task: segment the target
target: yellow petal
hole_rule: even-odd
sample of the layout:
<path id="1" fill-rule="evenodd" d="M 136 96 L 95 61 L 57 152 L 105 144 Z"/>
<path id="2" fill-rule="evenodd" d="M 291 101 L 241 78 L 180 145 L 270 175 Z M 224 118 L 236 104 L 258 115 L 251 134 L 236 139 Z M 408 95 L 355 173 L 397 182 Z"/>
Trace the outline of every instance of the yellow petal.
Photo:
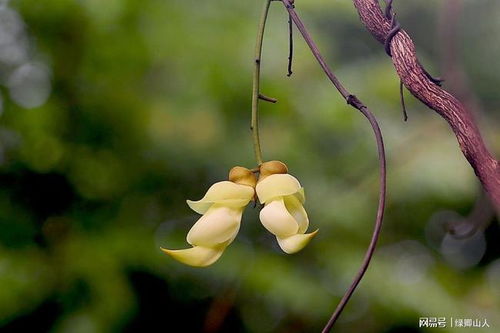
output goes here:
<path id="1" fill-rule="evenodd" d="M 298 180 L 294 177 L 289 174 L 274 174 L 267 177 L 263 180 L 259 182 L 256 187 L 256 192 L 261 203 L 266 203 L 276 198 L 291 195 L 296 195 L 301 202 L 304 202 L 304 194 L 300 184 Z"/>
<path id="2" fill-rule="evenodd" d="M 303 187 L 301 187 L 297 192 L 293 194 L 303 205 L 305 202 L 305 192 Z"/>
<path id="3" fill-rule="evenodd" d="M 293 216 L 299 227 L 298 231 L 299 235 L 305 233 L 309 225 L 309 220 L 306 212 L 302 204 L 297 197 L 292 195 L 293 196 L 286 196 L 284 199 L 285 206 L 289 213 Z"/>
<path id="4" fill-rule="evenodd" d="M 303 249 L 309 242 L 317 233 L 319 229 L 311 233 L 305 234 L 298 234 L 285 238 L 281 238 L 277 237 L 278 243 L 282 250 L 288 254 L 292 254 L 297 252 Z"/>
<path id="5" fill-rule="evenodd" d="M 239 231 L 243 208 L 231 208 L 223 206 L 219 204 L 214 204 L 192 227 L 187 236 L 187 242 L 192 245 L 212 247 L 218 244 L 226 242 L 231 239 L 233 239 Z"/>
<path id="6" fill-rule="evenodd" d="M 296 234 L 298 231 L 299 227 L 293 216 L 287 210 L 284 203 L 283 198 L 279 198 L 268 203 L 266 205 L 260 212 L 260 219 L 265 228 L 272 233 L 277 236 L 282 237 L 287 237 Z"/>
<path id="7" fill-rule="evenodd" d="M 212 248 L 196 246 L 188 249 L 176 250 L 172 250 L 161 248 L 162 251 L 178 261 L 187 265 L 198 267 L 204 267 L 208 266 L 212 264 L 220 258 L 226 246 L 220 246 L 216 248 Z"/>
<path id="8" fill-rule="evenodd" d="M 222 181 L 214 184 L 210 187 L 204 197 L 198 201 L 187 200 L 188 206 L 199 214 L 204 214 L 213 204 L 218 203 L 225 205 L 225 206 L 237 208 L 246 206 L 253 197 L 254 195 L 254 189 L 250 186 L 238 184 L 228 181 Z"/>

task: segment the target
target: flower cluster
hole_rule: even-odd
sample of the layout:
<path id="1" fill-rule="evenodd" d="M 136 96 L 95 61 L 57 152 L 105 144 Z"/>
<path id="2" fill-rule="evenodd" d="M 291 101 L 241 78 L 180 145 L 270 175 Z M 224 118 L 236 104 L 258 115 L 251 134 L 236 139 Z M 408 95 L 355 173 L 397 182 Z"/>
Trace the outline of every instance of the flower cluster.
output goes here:
<path id="1" fill-rule="evenodd" d="M 248 204 L 257 197 L 264 206 L 260 213 L 260 219 L 264 227 L 276 236 L 277 241 L 282 250 L 289 254 L 297 252 L 304 248 L 319 230 L 310 233 L 306 233 L 309 223 L 308 217 L 303 205 L 305 200 L 304 191 L 297 179 L 288 173 L 288 169 L 284 163 L 277 161 L 271 161 L 260 164 L 258 180 L 252 171 L 243 167 L 234 167 L 229 174 L 229 181 L 223 181 L 213 184 L 202 199 L 198 201 L 187 201 L 189 208 L 202 215 L 187 234 L 187 242 L 193 247 L 186 249 L 177 250 L 161 249 L 164 253 L 185 264 L 198 267 L 209 266 L 219 259 L 226 248 L 235 238 L 239 230 L 243 211 Z"/>

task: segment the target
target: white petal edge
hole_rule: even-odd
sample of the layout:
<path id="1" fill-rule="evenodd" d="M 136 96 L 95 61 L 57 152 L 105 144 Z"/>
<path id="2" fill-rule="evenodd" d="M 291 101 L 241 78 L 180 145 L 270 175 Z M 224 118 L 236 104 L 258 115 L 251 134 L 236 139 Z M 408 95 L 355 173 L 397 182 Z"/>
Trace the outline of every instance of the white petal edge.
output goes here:
<path id="1" fill-rule="evenodd" d="M 188 249 L 176 250 L 172 250 L 161 248 L 162 251 L 176 260 L 187 265 L 195 267 L 205 267 L 210 265 L 217 261 L 221 256 L 226 246 L 221 246 L 216 248 L 212 248 L 196 246 Z"/>
<path id="2" fill-rule="evenodd" d="M 188 243 L 192 245 L 201 246 L 212 247 L 234 238 L 239 231 L 243 208 L 233 208 L 222 206 L 219 204 L 215 204 L 193 225 L 186 237 Z"/>
<path id="3" fill-rule="evenodd" d="M 309 221 L 307 213 L 304 208 L 302 204 L 296 196 L 292 195 L 293 196 L 288 196 L 284 198 L 285 206 L 288 211 L 294 218 L 299 226 L 298 233 L 302 234 L 306 232 L 309 225 Z"/>
<path id="4" fill-rule="evenodd" d="M 270 232 L 279 237 L 287 237 L 297 233 L 299 228 L 299 227 L 293 216 L 289 213 L 285 206 L 283 198 L 279 198 L 268 203 L 265 206 L 260 212 L 260 218 L 261 222 L 266 229 Z"/>
<path id="5" fill-rule="evenodd" d="M 299 200 L 304 203 L 304 193 L 301 186 L 299 182 L 296 178 L 289 174 L 275 174 L 270 176 L 259 182 L 256 187 L 256 192 L 260 202 L 262 203 L 266 203 L 276 198 L 291 195 L 297 195 Z"/>
<path id="6" fill-rule="evenodd" d="M 304 248 L 317 233 L 318 233 L 319 229 L 311 233 L 305 234 L 298 234 L 285 238 L 281 238 L 277 237 L 278 244 L 284 252 L 288 254 L 292 254 L 298 252 Z"/>
<path id="7" fill-rule="evenodd" d="M 187 200 L 187 203 L 191 209 L 200 214 L 204 214 L 213 204 L 219 203 L 231 207 L 243 207 L 247 205 L 253 197 L 255 192 L 251 186 L 237 184 L 230 181 L 222 181 L 214 184 L 210 187 L 205 195 L 201 200 L 195 201 Z"/>

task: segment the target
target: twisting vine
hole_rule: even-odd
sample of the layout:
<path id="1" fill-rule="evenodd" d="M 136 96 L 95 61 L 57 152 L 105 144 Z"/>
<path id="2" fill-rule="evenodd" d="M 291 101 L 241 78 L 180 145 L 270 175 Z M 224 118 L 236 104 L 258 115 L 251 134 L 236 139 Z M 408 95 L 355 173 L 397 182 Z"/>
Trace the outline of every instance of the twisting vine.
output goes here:
<path id="1" fill-rule="evenodd" d="M 290 21 L 294 23 L 297 28 L 324 72 L 329 79 L 347 103 L 362 113 L 368 120 L 373 130 L 377 146 L 380 170 L 379 175 L 380 180 L 379 199 L 374 228 L 369 246 L 366 252 L 362 263 L 350 286 L 345 293 L 322 332 L 329 332 L 339 317 L 364 275 L 373 256 L 381 230 L 385 207 L 386 193 L 386 163 L 385 152 L 382 134 L 376 119 L 369 109 L 354 95 L 349 92 L 342 84 L 334 74 L 325 61 L 319 50 L 294 8 L 293 1 L 289 0 L 265 0 L 264 8 L 261 17 L 258 30 L 255 57 L 255 63 L 253 79 L 252 110 L 252 120 L 251 124 L 252 134 L 254 141 L 254 149 L 257 162 L 260 166 L 262 162 L 262 155 L 258 127 L 258 110 L 260 91 L 260 73 L 264 32 L 271 1 L 281 1 L 288 13 Z"/>
<path id="2" fill-rule="evenodd" d="M 415 46 L 411 38 L 406 31 L 400 29 L 392 36 L 394 28 L 386 15 L 391 9 L 392 1 L 385 1 L 388 5 L 384 14 L 378 0 L 352 0 L 355 7 L 363 24 L 376 40 L 383 44 L 388 46 L 393 64 L 399 77 L 408 91 L 423 103 L 435 111 L 448 122 L 456 137 L 463 154 L 470 164 L 496 208 L 497 212 L 500 212 L 500 163 L 488 149 L 474 120 L 462 103 L 451 94 L 440 87 L 441 80 L 433 77 L 427 72 L 418 59 Z"/>

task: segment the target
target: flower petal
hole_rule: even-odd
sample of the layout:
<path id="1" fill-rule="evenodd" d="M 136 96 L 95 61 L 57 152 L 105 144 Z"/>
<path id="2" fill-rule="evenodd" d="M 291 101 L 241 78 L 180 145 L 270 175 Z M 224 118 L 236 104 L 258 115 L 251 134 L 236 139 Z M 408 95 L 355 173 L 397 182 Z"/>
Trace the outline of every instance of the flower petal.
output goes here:
<path id="1" fill-rule="evenodd" d="M 287 237 L 297 233 L 299 228 L 299 227 L 293 216 L 287 210 L 284 203 L 283 198 L 279 198 L 268 203 L 266 205 L 260 212 L 260 219 L 265 228 L 272 233 L 277 236 L 282 237 Z"/>
<path id="2" fill-rule="evenodd" d="M 233 239 L 239 231 L 243 208 L 232 208 L 220 205 L 221 204 L 214 204 L 192 227 L 187 236 L 187 242 L 192 245 L 205 246 L 211 247 L 228 241 L 228 240 Z"/>
<path id="3" fill-rule="evenodd" d="M 204 267 L 208 266 L 212 264 L 220 258 L 226 246 L 221 246 L 214 248 L 196 246 L 188 249 L 176 250 L 172 250 L 161 248 L 162 251 L 178 261 L 191 266 L 198 267 Z"/>
<path id="4" fill-rule="evenodd" d="M 303 187 L 301 187 L 294 195 L 303 205 L 305 202 L 305 192 Z"/>
<path id="5" fill-rule="evenodd" d="M 204 214 L 214 203 L 219 203 L 229 207 L 243 207 L 247 205 L 254 196 L 254 189 L 250 186 L 237 184 L 229 181 L 222 181 L 214 184 L 210 187 L 204 197 L 198 201 L 187 200 L 188 206 L 199 214 Z"/>
<path id="6" fill-rule="evenodd" d="M 304 198 L 303 190 L 301 190 L 301 186 L 297 179 L 289 174 L 274 174 L 267 177 L 263 180 L 259 182 L 256 187 L 256 192 L 261 203 L 266 203 L 276 198 L 291 195 L 297 195 L 300 201 L 303 202 Z"/>
<path id="7" fill-rule="evenodd" d="M 286 196 L 284 199 L 285 206 L 289 213 L 293 216 L 299 227 L 298 231 L 299 235 L 305 233 L 309 225 L 309 220 L 306 212 L 302 204 L 296 196 L 292 195 L 293 196 Z"/>
<path id="8" fill-rule="evenodd" d="M 311 233 L 305 234 L 297 234 L 289 237 L 283 238 L 277 237 L 278 243 L 282 250 L 288 254 L 292 254 L 297 252 L 303 249 L 309 242 L 317 233 L 319 229 Z"/>

